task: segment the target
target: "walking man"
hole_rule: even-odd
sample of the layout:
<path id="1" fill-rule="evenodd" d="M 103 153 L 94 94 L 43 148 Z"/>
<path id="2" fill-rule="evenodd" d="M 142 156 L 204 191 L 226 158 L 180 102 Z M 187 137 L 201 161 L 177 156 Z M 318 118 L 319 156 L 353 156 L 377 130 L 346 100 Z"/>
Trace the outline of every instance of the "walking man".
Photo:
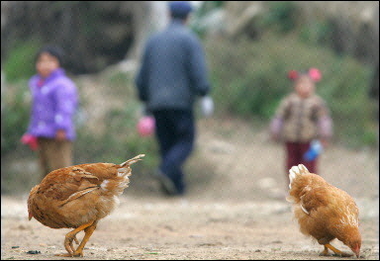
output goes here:
<path id="1" fill-rule="evenodd" d="M 151 36 L 148 40 L 143 54 L 141 67 L 135 80 L 137 88 L 139 99 L 145 103 L 147 110 L 154 116 L 156 124 L 156 136 L 159 146 L 161 157 L 161 162 L 156 174 L 164 191 L 168 195 L 185 195 L 186 186 L 182 167 L 193 150 L 196 128 L 194 120 L 193 105 L 197 96 L 206 96 L 210 91 L 210 85 L 208 80 L 206 62 L 202 46 L 198 38 L 186 25 L 189 15 L 193 9 L 190 3 L 186 1 L 169 2 L 170 22 L 164 30 Z"/>

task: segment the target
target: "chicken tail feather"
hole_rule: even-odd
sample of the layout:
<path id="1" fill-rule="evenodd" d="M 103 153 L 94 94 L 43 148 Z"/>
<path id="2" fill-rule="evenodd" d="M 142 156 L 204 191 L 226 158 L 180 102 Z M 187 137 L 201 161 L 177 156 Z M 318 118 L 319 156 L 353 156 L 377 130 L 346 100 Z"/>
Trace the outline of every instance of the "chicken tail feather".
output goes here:
<path id="1" fill-rule="evenodd" d="M 140 154 L 136 156 L 131 159 L 128 160 L 120 164 L 121 167 L 128 166 L 132 165 L 132 164 L 137 162 L 141 160 L 142 160 L 142 158 L 146 155 L 144 154 Z"/>
<path id="2" fill-rule="evenodd" d="M 289 171 L 289 177 L 290 181 L 289 188 L 291 188 L 291 185 L 293 181 L 297 176 L 309 173 L 308 169 L 302 164 L 297 165 L 299 166 L 293 166 Z"/>

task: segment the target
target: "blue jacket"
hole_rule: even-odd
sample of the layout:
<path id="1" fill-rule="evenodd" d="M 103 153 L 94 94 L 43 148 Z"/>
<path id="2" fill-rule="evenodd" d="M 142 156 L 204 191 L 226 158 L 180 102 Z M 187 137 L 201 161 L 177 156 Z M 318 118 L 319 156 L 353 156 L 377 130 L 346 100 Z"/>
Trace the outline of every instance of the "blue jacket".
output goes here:
<path id="1" fill-rule="evenodd" d="M 163 109 L 182 109 L 191 110 L 196 96 L 203 96 L 209 93 L 210 87 L 207 76 L 207 69 L 203 50 L 199 40 L 194 33 L 189 30 L 180 20 L 172 20 L 165 30 L 152 36 L 147 42 L 143 55 L 140 69 L 135 80 L 140 100 L 146 102 L 147 109 L 151 111 Z"/>

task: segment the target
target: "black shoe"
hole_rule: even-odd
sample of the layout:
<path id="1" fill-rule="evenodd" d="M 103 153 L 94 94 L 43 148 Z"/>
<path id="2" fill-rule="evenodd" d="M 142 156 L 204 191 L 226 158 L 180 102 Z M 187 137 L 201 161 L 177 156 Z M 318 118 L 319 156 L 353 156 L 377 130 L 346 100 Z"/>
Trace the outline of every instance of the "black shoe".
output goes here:
<path id="1" fill-rule="evenodd" d="M 173 195 L 177 195 L 179 194 L 177 189 L 174 183 L 169 177 L 159 170 L 157 170 L 155 174 L 155 176 L 158 180 L 160 183 L 161 187 L 165 194 L 172 196 Z"/>

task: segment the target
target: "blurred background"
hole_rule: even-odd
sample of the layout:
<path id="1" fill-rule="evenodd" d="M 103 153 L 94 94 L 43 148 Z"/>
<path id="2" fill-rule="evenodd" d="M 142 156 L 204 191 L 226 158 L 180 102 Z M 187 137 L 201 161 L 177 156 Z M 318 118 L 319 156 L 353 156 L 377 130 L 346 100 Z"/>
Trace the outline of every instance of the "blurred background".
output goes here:
<path id="1" fill-rule="evenodd" d="M 364 151 L 378 156 L 379 49 L 379 1 L 193 1 L 196 10 L 190 19 L 190 26 L 199 36 L 203 42 L 210 73 L 215 110 L 210 127 L 220 131 L 223 126 L 227 126 L 223 138 L 238 134 L 239 126 L 230 127 L 229 123 L 242 122 L 247 125 L 252 135 L 267 128 L 269 121 L 280 101 L 293 88 L 286 76 L 289 70 L 305 70 L 311 67 L 320 68 L 324 79 L 318 84 L 317 93 L 325 99 L 330 109 L 334 124 L 334 146 L 339 146 L 351 151 Z M 151 33 L 163 28 L 168 22 L 166 1 L 1 1 L 1 193 L 11 193 L 28 192 L 39 180 L 37 156 L 19 141 L 26 130 L 29 118 L 30 98 L 27 81 L 34 73 L 34 55 L 41 46 L 48 43 L 61 45 L 66 53 L 65 69 L 78 86 L 81 102 L 79 111 L 76 116 L 78 138 L 75 143 L 74 163 L 105 162 L 118 163 L 143 152 L 151 155 L 135 168 L 137 173 L 148 173 L 157 163 L 157 148 L 153 137 L 141 138 L 136 131 L 136 123 L 141 113 L 141 105 L 137 99 L 133 82 L 145 41 Z M 198 172 L 202 166 L 207 166 L 207 158 L 200 164 L 190 164 L 189 171 Z M 274 156 L 271 160 L 281 167 L 283 163 Z M 249 139 L 250 132 L 243 134 L 242 139 Z M 142 182 L 148 175 L 141 174 L 139 178 Z"/>

